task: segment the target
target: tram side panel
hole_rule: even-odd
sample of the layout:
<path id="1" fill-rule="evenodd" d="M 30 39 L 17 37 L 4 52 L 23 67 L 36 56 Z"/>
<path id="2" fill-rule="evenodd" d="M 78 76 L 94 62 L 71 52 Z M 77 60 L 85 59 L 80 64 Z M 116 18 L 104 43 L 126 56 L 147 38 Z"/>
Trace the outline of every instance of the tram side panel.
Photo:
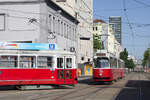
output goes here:
<path id="1" fill-rule="evenodd" d="M 0 75 L 0 85 L 25 85 L 40 84 L 56 84 L 56 78 L 55 80 L 56 75 L 56 71 L 52 71 L 49 69 L 0 69 L 1 74 Z"/>
<path id="2" fill-rule="evenodd" d="M 28 85 L 41 84 L 45 85 L 43 84 L 55 84 L 62 85 L 67 84 L 65 85 L 70 84 L 77 84 L 76 75 L 76 69 L 64 70 L 60 70 L 60 71 L 58 70 L 57 69 L 53 71 L 52 71 L 49 69 L 0 69 L 0 85 Z M 67 73 L 65 74 L 61 73 L 62 71 L 64 72 L 66 71 Z M 63 76 L 61 75 L 60 74 L 63 74 Z M 60 80 L 58 79 L 59 77 L 60 79 Z M 59 74 L 58 73 L 58 72 L 59 71 Z"/>

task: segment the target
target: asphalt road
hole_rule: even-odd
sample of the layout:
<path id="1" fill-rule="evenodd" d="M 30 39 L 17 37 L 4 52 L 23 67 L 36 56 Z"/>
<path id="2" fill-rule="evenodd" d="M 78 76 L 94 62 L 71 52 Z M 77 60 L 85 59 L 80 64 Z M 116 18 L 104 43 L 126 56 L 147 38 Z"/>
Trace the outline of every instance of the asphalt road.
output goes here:
<path id="1" fill-rule="evenodd" d="M 125 86 L 120 92 L 115 99 L 116 100 L 150 100 L 150 82 L 149 77 L 150 79 L 150 74 L 139 73 L 135 73 L 134 75 L 134 79 L 128 81 Z"/>
<path id="2" fill-rule="evenodd" d="M 104 83 L 93 83 L 91 79 L 88 79 L 84 77 L 79 82 L 76 86 L 77 87 L 67 86 L 63 86 L 59 88 L 55 89 L 39 90 L 26 90 L 24 91 L 16 90 L 12 87 L 0 87 L 0 100 L 150 100 L 150 94 L 149 96 L 150 90 L 150 82 L 148 79 L 150 74 L 136 73 L 130 73 L 124 78 L 113 83 L 114 84 Z"/>

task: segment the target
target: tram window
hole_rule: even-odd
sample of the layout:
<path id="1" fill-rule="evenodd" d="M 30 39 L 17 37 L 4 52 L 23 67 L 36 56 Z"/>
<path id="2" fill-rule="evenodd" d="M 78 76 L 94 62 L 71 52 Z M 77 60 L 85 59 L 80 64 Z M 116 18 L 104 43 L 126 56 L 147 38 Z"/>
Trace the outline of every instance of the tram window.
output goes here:
<path id="1" fill-rule="evenodd" d="M 110 64 L 112 68 L 117 68 L 117 60 L 116 59 L 111 57 L 110 60 Z"/>
<path id="2" fill-rule="evenodd" d="M 18 61 L 16 60 L 18 60 L 17 56 L 0 56 L 0 67 L 17 67 L 18 65 Z"/>
<path id="3" fill-rule="evenodd" d="M 67 58 L 66 61 L 66 68 L 72 68 L 72 58 Z"/>
<path id="4" fill-rule="evenodd" d="M 118 60 L 118 68 L 121 68 L 121 62 L 122 61 Z"/>
<path id="5" fill-rule="evenodd" d="M 33 56 L 20 56 L 20 66 L 18 67 L 27 68 L 31 68 L 35 67 L 35 57 Z"/>
<path id="6" fill-rule="evenodd" d="M 64 64 L 63 63 L 63 58 L 57 58 L 57 68 L 63 68 Z"/>
<path id="7" fill-rule="evenodd" d="M 109 67 L 109 60 L 107 59 L 99 58 L 94 60 L 95 68 L 104 68 Z"/>
<path id="8" fill-rule="evenodd" d="M 53 57 L 45 56 L 39 56 L 37 60 L 37 67 L 40 68 L 52 68 L 53 66 Z"/>

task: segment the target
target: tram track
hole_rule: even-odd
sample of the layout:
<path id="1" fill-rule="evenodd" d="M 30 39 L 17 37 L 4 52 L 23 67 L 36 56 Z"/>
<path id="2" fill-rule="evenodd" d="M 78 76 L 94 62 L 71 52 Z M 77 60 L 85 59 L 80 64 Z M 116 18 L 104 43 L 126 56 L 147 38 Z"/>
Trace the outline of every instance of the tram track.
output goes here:
<path id="1" fill-rule="evenodd" d="M 108 88 L 123 88 L 123 87 L 120 87 L 114 84 L 113 85 L 109 85 L 110 86 L 106 85 L 102 87 L 98 87 L 99 89 L 96 88 L 96 89 L 93 90 L 93 91 L 90 91 L 91 92 L 85 93 L 85 94 L 75 95 L 75 96 L 70 96 L 70 97 L 67 97 L 65 98 L 65 96 L 68 96 L 68 94 L 63 96 L 63 97 L 61 97 L 62 99 L 59 98 L 59 100 L 70 100 L 70 99 L 77 99 L 80 98 L 81 100 L 85 100 L 86 98 L 89 98 L 92 97 L 93 95 L 96 95 L 96 93 L 97 93 L 103 90 L 108 89 Z M 52 100 L 58 100 L 58 98 L 52 99 Z M 73 92 L 74 93 L 74 92 Z M 63 98 L 64 97 L 64 98 Z"/>
<path id="2" fill-rule="evenodd" d="M 65 88 L 52 89 L 48 90 L 40 90 L 23 91 L 19 91 L 19 93 L 15 94 L 16 93 L 12 94 L 3 96 L 1 95 L 0 99 L 7 100 L 14 100 L 18 99 L 19 100 L 94 100 L 100 100 L 98 99 L 105 100 L 112 100 L 111 98 L 118 93 L 118 91 L 125 87 L 124 86 L 124 85 L 128 79 L 128 78 L 130 79 L 135 76 L 134 73 L 133 75 L 129 75 L 122 79 L 118 81 L 113 84 L 110 85 L 106 84 L 89 84 L 89 83 L 91 80 L 82 81 L 82 83 L 80 80 L 79 84 L 76 85 L 76 88 L 73 88 L 69 86 L 65 86 Z"/>
<path id="3" fill-rule="evenodd" d="M 96 87 L 94 86 L 86 86 L 80 89 L 78 89 L 71 91 L 65 91 L 65 93 L 59 94 L 55 94 L 60 96 L 57 96 L 54 98 L 50 100 L 58 100 L 59 99 L 60 100 L 60 98 L 73 94 L 80 91 L 80 92 Z M 48 95 L 43 95 L 39 97 L 38 95 L 38 98 L 30 99 L 32 100 L 36 100 L 46 98 L 50 98 L 51 97 L 50 94 L 46 94 Z M 53 94 L 52 96 L 54 96 Z"/>
<path id="4" fill-rule="evenodd" d="M 71 91 L 73 90 L 69 91 L 71 90 L 67 91 L 65 91 L 65 93 L 60 92 L 55 95 L 55 92 L 53 96 L 52 94 L 54 93 L 49 93 L 49 94 L 47 93 L 46 95 L 44 94 L 41 95 L 33 98 L 29 100 L 37 100 L 46 99 L 48 98 L 52 100 L 67 100 L 74 99 L 72 100 L 76 99 L 80 99 L 84 100 L 91 97 L 95 95 L 97 95 L 97 93 L 109 88 L 122 88 L 124 87 L 120 87 L 115 84 L 109 85 L 87 85 L 83 87 L 82 86 L 83 84 L 82 83 L 78 85 L 82 85 L 78 87 L 80 88 L 75 88 L 75 90 Z"/>
<path id="5" fill-rule="evenodd" d="M 68 96 L 68 95 L 69 94 L 65 95 L 62 97 L 61 98 L 62 98 L 64 99 L 60 99 L 60 97 L 59 100 L 65 100 L 69 100 L 73 98 L 73 99 L 80 98 L 83 100 L 90 97 L 91 96 L 96 93 L 108 87 L 109 86 L 105 86 L 103 87 L 102 87 L 99 89 L 94 90 L 94 91 L 83 94 L 79 95 L 72 96 L 70 97 L 64 98 L 63 97 Z M 54 99 L 51 100 L 58 100 L 58 99 L 59 98 L 56 98 Z M 83 98 L 82 99 L 82 97 L 83 97 Z"/>

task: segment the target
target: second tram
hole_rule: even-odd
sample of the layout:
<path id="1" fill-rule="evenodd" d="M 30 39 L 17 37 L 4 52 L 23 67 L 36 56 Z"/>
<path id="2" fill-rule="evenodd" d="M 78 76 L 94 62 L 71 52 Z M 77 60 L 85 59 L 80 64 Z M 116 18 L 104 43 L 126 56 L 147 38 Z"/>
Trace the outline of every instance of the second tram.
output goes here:
<path id="1" fill-rule="evenodd" d="M 97 52 L 95 56 L 94 57 L 94 61 L 93 76 L 93 81 L 96 82 L 111 82 L 113 81 L 124 77 L 124 64 L 123 60 L 119 59 L 118 59 L 111 54 L 106 52 L 107 51 L 100 51 L 102 52 Z"/>

